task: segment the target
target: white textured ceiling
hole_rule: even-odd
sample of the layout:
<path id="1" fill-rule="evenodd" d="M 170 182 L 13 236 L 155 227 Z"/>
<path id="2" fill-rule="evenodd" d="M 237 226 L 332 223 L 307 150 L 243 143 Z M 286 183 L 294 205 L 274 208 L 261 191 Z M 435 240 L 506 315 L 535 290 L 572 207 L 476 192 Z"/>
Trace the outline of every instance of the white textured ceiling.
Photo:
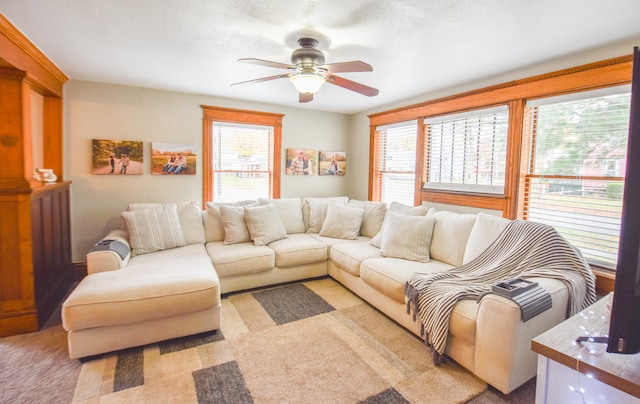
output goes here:
<path id="1" fill-rule="evenodd" d="M 86 80 L 234 98 L 335 112 L 352 113 L 368 110 L 442 89 L 480 80 L 572 54 L 600 48 L 622 41 L 640 39 L 640 0 L 274 0 L 0 0 L 0 11 L 72 79 Z M 287 79 L 231 87 L 232 83 L 278 74 L 285 71 L 268 67 L 238 63 L 237 59 L 250 57 L 288 63 L 299 32 L 310 31 L 322 33 L 321 47 L 327 63 L 360 60 L 373 65 L 373 72 L 341 73 L 343 77 L 380 89 L 379 95 L 370 98 L 326 83 L 309 104 L 299 104 L 296 91 Z"/>

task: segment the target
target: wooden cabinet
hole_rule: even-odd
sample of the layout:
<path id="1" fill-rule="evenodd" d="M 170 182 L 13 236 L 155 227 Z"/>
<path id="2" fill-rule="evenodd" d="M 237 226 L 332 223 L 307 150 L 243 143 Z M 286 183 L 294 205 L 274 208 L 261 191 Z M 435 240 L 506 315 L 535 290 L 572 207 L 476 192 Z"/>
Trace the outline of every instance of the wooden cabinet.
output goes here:
<path id="1" fill-rule="evenodd" d="M 0 171 L 0 336 L 36 331 L 51 314 L 68 288 L 71 281 L 69 206 L 70 183 L 63 180 L 62 116 L 62 87 L 68 78 L 0 13 L 0 153 L 3 157 L 3 165 Z M 44 151 L 42 163 L 44 167 L 52 168 L 60 180 L 50 185 L 34 179 L 32 119 L 42 119 L 42 143 Z M 30 98 L 33 91 L 43 97 L 42 117 L 35 117 Z"/>

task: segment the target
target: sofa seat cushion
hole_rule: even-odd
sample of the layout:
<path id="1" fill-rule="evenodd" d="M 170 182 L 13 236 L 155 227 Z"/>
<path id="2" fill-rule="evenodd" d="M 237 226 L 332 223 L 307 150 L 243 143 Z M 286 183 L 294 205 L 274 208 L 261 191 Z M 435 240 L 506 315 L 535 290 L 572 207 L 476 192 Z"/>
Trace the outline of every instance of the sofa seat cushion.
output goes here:
<path id="1" fill-rule="evenodd" d="M 225 245 L 222 240 L 217 242 L 211 242 L 206 244 L 207 252 L 211 258 L 214 267 L 220 278 L 257 273 L 272 270 L 275 265 L 275 254 L 273 250 L 266 246 L 257 246 L 252 242 L 248 242 Z"/>
<path id="2" fill-rule="evenodd" d="M 361 236 L 357 236 L 357 238 L 352 240 L 321 236 L 321 235 L 314 233 L 308 233 L 307 235 L 321 241 L 328 246 L 329 252 L 334 245 L 359 243 L 364 242 L 369 243 L 370 239 L 369 237 Z"/>
<path id="3" fill-rule="evenodd" d="M 370 258 L 380 258 L 380 250 L 376 247 L 372 246 L 369 242 L 364 241 L 357 243 L 342 243 L 334 245 L 330 250 L 329 253 L 330 260 L 335 264 L 352 275 L 359 277 L 360 275 L 360 266 L 363 261 Z"/>
<path id="4" fill-rule="evenodd" d="M 275 266 L 279 268 L 284 268 L 307 264 L 322 262 L 327 260 L 328 256 L 327 252 L 328 248 L 326 244 L 306 234 L 293 234 L 284 239 L 275 241 L 268 245 L 275 253 Z"/>
<path id="5" fill-rule="evenodd" d="M 133 257 L 125 268 L 112 271 L 101 272 L 86 276 L 77 286 L 65 301 L 62 308 L 62 320 L 65 330 L 77 330 L 97 327 L 127 324 L 195 312 L 215 307 L 220 304 L 219 280 L 203 244 L 196 244 Z"/>
<path id="6" fill-rule="evenodd" d="M 366 259 L 360 266 L 360 277 L 365 283 L 387 296 L 399 302 L 405 302 L 404 289 L 406 282 L 412 274 L 417 272 L 426 273 L 437 273 L 451 269 L 454 266 L 434 260 L 427 263 L 407 260 L 399 258 L 384 258 L 374 258 Z"/>
<path id="7" fill-rule="evenodd" d="M 476 323 L 479 305 L 476 300 L 460 300 L 454 307 L 451 315 L 449 329 L 450 334 L 460 338 L 470 345 L 475 345 L 476 327 Z"/>

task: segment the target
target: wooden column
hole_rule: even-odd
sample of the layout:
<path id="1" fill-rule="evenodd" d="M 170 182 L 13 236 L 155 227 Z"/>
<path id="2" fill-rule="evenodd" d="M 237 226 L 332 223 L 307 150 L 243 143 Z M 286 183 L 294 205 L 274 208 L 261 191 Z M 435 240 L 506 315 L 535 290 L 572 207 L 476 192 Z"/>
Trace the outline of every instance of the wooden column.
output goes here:
<path id="1" fill-rule="evenodd" d="M 31 153 L 30 88 L 25 79 L 25 73 L 17 70 L 9 69 L 0 69 L 0 153 L 4 161 L 3 168 L 0 172 L 0 210 L 1 214 L 0 227 L 0 336 L 38 330 L 38 321 L 35 307 L 31 229 L 31 185 L 29 181 L 33 171 Z"/>

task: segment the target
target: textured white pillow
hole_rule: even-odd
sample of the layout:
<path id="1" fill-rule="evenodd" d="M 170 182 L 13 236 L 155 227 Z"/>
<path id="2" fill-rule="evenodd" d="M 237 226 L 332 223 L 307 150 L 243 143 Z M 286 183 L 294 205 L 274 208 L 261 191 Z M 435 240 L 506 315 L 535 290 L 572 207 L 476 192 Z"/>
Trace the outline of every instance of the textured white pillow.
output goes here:
<path id="1" fill-rule="evenodd" d="M 380 202 L 350 200 L 347 205 L 364 208 L 364 213 L 362 218 L 362 222 L 360 230 L 361 235 L 372 238 L 376 236 L 381 228 L 387 211 L 387 207 L 386 203 Z"/>
<path id="2" fill-rule="evenodd" d="M 128 205 L 127 211 L 132 211 L 155 208 L 165 206 L 176 206 L 180 222 L 185 240 L 188 245 L 195 244 L 204 244 L 206 241 L 205 231 L 203 223 L 202 211 L 197 201 L 193 201 L 191 202 L 169 203 L 165 204 L 159 203 L 136 203 Z"/>
<path id="3" fill-rule="evenodd" d="M 244 218 L 251 238 L 254 242 L 254 244 L 259 246 L 268 244 L 273 241 L 279 240 L 287 237 L 287 232 L 279 214 L 278 209 L 273 203 L 267 205 L 252 207 L 244 207 Z"/>
<path id="4" fill-rule="evenodd" d="M 346 204 L 348 201 L 348 197 L 327 197 L 325 198 L 305 198 L 303 204 L 303 215 L 306 221 L 307 231 L 313 233 L 319 233 L 322 227 L 326 214 L 329 203 L 337 203 Z"/>
<path id="5" fill-rule="evenodd" d="M 392 212 L 401 214 L 409 216 L 425 216 L 429 212 L 429 208 L 422 205 L 413 207 L 395 202 L 391 202 L 390 206 L 385 214 L 388 214 L 388 212 Z M 384 222 L 377 234 L 371 239 L 370 244 L 380 249 L 383 235 Z M 385 215 L 384 221 L 386 221 L 386 217 Z"/>
<path id="6" fill-rule="evenodd" d="M 204 226 L 206 238 L 206 242 L 212 242 L 223 241 L 225 236 L 220 209 L 221 206 L 259 206 L 256 200 L 246 200 L 232 203 L 228 203 L 206 202 L 206 213 L 204 216 Z"/>
<path id="7" fill-rule="evenodd" d="M 383 233 L 380 250 L 381 255 L 388 257 L 402 258 L 413 261 L 426 262 L 430 262 L 430 255 L 429 251 L 433 233 L 435 219 L 421 216 L 418 217 L 400 214 L 395 212 L 388 212 L 383 227 Z"/>
<path id="8" fill-rule="evenodd" d="M 251 236 L 247 227 L 244 216 L 244 207 L 226 206 L 222 205 L 220 209 L 221 216 L 224 229 L 224 244 L 226 245 L 251 241 Z"/>
<path id="9" fill-rule="evenodd" d="M 328 206 L 325 219 L 319 234 L 321 236 L 355 240 L 359 234 L 364 212 L 363 208 L 336 203 L 328 204 Z"/>
<path id="10" fill-rule="evenodd" d="M 507 226 L 510 220 L 502 217 L 479 212 L 470 234 L 466 247 L 463 259 L 463 265 L 471 261 L 477 257 L 493 243 Z"/>
<path id="11" fill-rule="evenodd" d="M 129 234 L 129 239 L 132 249 L 132 256 L 144 254 L 166 249 L 184 246 L 186 244 L 176 207 L 175 205 L 167 205 L 155 208 L 122 212 L 121 216 L 125 223 Z"/>
<path id="12" fill-rule="evenodd" d="M 302 200 L 299 198 L 290 198 L 274 199 L 260 198 L 259 201 L 260 205 L 266 205 L 271 203 L 275 205 L 277 209 L 283 224 L 284 224 L 287 234 L 305 233 L 305 226 L 302 211 Z"/>

